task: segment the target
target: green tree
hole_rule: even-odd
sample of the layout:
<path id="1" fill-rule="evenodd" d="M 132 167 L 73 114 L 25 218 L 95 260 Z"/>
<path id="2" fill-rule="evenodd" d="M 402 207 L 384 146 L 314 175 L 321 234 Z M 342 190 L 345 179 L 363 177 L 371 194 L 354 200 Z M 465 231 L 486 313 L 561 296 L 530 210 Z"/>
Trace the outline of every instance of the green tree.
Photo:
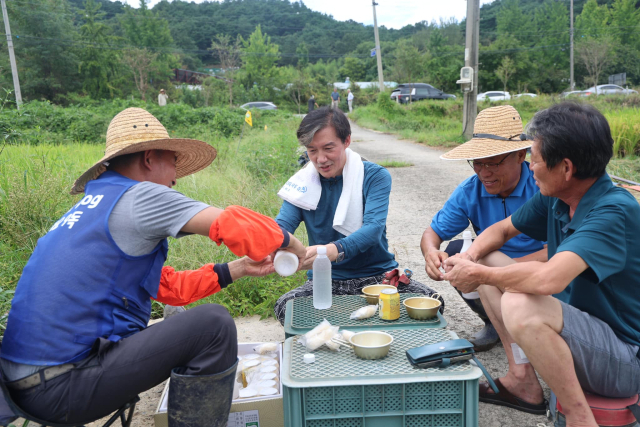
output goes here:
<path id="1" fill-rule="evenodd" d="M 351 57 L 345 58 L 343 66 L 340 69 L 340 75 L 343 81 L 348 77 L 352 81 L 361 81 L 364 79 L 366 72 L 365 66 L 363 62 L 357 58 Z"/>
<path id="2" fill-rule="evenodd" d="M 279 46 L 271 42 L 271 38 L 267 34 L 263 34 L 259 24 L 247 40 L 240 38 L 243 46 L 242 53 L 242 58 L 243 66 L 249 86 L 255 83 L 259 86 L 263 86 L 274 79 L 276 72 L 276 64 L 280 57 Z"/>
<path id="3" fill-rule="evenodd" d="M 589 76 L 586 80 L 595 86 L 597 96 L 597 86 L 599 81 L 599 77 L 607 66 L 611 58 L 612 45 L 609 37 L 600 37 L 598 38 L 590 37 L 583 39 L 576 45 L 576 49 L 578 56 L 585 66 Z"/>
<path id="4" fill-rule="evenodd" d="M 424 57 L 420 53 L 416 47 L 407 40 L 404 39 L 399 41 L 396 49 L 394 53 L 394 64 L 392 70 L 392 77 L 396 78 L 399 82 L 414 83 L 416 79 L 423 69 Z M 410 94 L 410 102 L 412 101 L 412 97 Z"/>
<path id="5" fill-rule="evenodd" d="M 575 27 L 575 36 L 576 40 L 589 37 L 594 38 L 606 35 L 608 31 L 607 27 L 611 19 L 611 15 L 608 6 L 606 5 L 599 6 L 596 0 L 588 0 L 580 14 L 576 16 Z"/>
<path id="6" fill-rule="evenodd" d="M 61 100 L 65 94 L 78 90 L 81 86 L 78 76 L 78 51 L 73 41 L 77 35 L 71 18 L 75 15 L 66 0 L 45 0 L 38 3 L 34 2 L 23 3 L 7 2 L 8 13 L 11 18 L 11 29 L 14 35 L 15 54 L 20 78 L 21 90 L 24 100 L 45 99 L 52 101 Z M 5 47 L 3 55 L 2 73 L 7 75 L 6 82 L 11 83 L 11 72 Z"/>
<path id="7" fill-rule="evenodd" d="M 240 55 L 240 50 L 241 40 L 237 36 L 233 41 L 230 35 L 219 34 L 212 42 L 210 50 L 216 53 L 219 59 L 221 65 L 224 70 L 225 80 L 229 94 L 229 105 L 233 107 L 233 91 L 234 77 L 238 68 L 241 64 Z"/>
<path id="8" fill-rule="evenodd" d="M 84 91 L 93 98 L 100 98 L 113 97 L 115 89 L 113 82 L 118 73 L 118 60 L 115 50 L 104 48 L 108 45 L 113 44 L 112 29 L 102 21 L 106 14 L 100 12 L 101 4 L 91 0 L 86 0 L 84 4 L 85 9 L 80 12 L 85 22 L 79 29 L 80 38 L 86 44 L 79 53 L 80 64 L 79 69 Z"/>
<path id="9" fill-rule="evenodd" d="M 508 55 L 502 59 L 500 66 L 496 69 L 495 73 L 500 80 L 503 84 L 504 91 L 506 92 L 508 83 L 510 77 L 515 73 L 516 69 L 515 65 L 512 59 Z"/>
<path id="10" fill-rule="evenodd" d="M 123 64 L 126 66 L 133 76 L 137 90 L 138 90 L 142 100 L 146 100 L 146 95 L 148 88 L 149 76 L 153 69 L 153 62 L 157 59 L 157 54 L 152 52 L 145 48 L 141 49 L 135 48 L 131 48 L 123 53 L 122 58 Z"/>

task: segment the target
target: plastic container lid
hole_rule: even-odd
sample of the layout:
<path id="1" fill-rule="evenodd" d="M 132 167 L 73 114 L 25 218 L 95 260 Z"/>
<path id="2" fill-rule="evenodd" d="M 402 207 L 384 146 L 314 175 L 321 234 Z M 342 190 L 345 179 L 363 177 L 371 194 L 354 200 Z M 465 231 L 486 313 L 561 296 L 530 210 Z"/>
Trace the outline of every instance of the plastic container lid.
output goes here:
<path id="1" fill-rule="evenodd" d="M 462 235 L 462 238 L 466 240 L 471 239 L 472 239 L 472 236 L 471 231 L 467 230 L 465 230 Z"/>
<path id="2" fill-rule="evenodd" d="M 304 360 L 304 362 L 309 364 L 315 362 L 315 355 L 310 353 L 308 353 L 303 356 Z"/>
<path id="3" fill-rule="evenodd" d="M 274 258 L 274 266 L 277 273 L 281 276 L 285 277 L 293 275 L 297 271 L 299 263 L 298 257 L 294 254 L 290 252 L 286 251 L 278 251 Z"/>
<path id="4" fill-rule="evenodd" d="M 326 255 L 327 252 L 326 247 L 327 246 L 319 246 L 317 249 L 317 254 L 320 255 Z"/>
<path id="5" fill-rule="evenodd" d="M 380 292 L 382 293 L 391 295 L 392 294 L 398 293 L 398 291 L 397 289 L 393 289 L 387 288 L 388 289 L 384 289 Z"/>

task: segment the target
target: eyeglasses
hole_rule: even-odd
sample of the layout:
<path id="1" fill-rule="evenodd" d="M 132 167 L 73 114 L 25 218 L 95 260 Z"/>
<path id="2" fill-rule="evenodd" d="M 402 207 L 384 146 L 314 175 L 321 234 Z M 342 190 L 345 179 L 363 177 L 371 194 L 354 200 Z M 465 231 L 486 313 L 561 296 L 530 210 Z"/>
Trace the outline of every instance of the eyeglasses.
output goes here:
<path id="1" fill-rule="evenodd" d="M 497 172 L 500 165 L 514 152 L 511 152 L 504 157 L 500 162 L 496 163 L 487 163 L 477 162 L 473 160 L 468 160 L 469 165 L 473 168 L 476 173 L 479 173 L 484 166 L 489 172 Z"/>

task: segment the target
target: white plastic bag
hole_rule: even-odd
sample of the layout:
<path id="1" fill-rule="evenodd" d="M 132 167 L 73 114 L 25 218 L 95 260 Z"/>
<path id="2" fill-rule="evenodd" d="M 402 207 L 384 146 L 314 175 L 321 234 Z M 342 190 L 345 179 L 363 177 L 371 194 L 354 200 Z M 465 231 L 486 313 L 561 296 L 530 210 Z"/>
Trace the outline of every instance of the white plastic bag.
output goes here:
<path id="1" fill-rule="evenodd" d="M 306 347 L 307 351 L 314 351 L 331 340 L 338 332 L 339 328 L 338 326 L 332 326 L 325 318 L 320 324 L 303 336 L 299 341 Z"/>
<path id="2" fill-rule="evenodd" d="M 376 314 L 378 307 L 377 305 L 370 305 L 361 308 L 355 311 L 350 315 L 350 319 L 353 320 L 359 320 L 366 319 L 372 317 Z"/>

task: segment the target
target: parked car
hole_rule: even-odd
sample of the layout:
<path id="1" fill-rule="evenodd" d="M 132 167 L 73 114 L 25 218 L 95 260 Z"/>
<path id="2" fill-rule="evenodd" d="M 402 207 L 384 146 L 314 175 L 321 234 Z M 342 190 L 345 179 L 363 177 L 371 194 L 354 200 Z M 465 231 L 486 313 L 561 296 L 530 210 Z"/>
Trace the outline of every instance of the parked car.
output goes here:
<path id="1" fill-rule="evenodd" d="M 391 94 L 391 99 L 395 102 L 399 96 L 399 103 L 405 103 L 427 99 L 456 99 L 455 95 L 445 93 L 442 91 L 437 89 L 431 85 L 423 83 L 407 83 L 398 85 Z"/>
<path id="2" fill-rule="evenodd" d="M 560 95 L 562 98 L 571 97 L 584 96 L 584 91 L 579 90 L 575 90 L 573 91 L 566 91 L 561 93 Z"/>
<path id="3" fill-rule="evenodd" d="M 532 93 L 520 93 L 522 94 L 517 94 L 513 96 L 514 98 L 525 97 L 529 97 L 533 98 L 537 97 L 537 95 Z"/>
<path id="4" fill-rule="evenodd" d="M 510 93 L 503 91 L 490 91 L 488 92 L 481 93 L 477 95 L 477 101 L 479 102 L 487 100 L 492 101 L 507 100 L 511 99 Z"/>
<path id="5" fill-rule="evenodd" d="M 245 110 L 254 109 L 274 110 L 277 110 L 277 106 L 271 102 L 250 102 L 243 105 L 239 107 L 243 109 Z"/>
<path id="6" fill-rule="evenodd" d="M 621 86 L 610 84 L 597 85 L 597 95 L 614 95 L 618 94 L 623 95 L 637 94 L 638 92 L 634 90 L 630 89 L 626 89 Z M 588 96 L 596 93 L 596 87 L 590 87 L 583 91 L 584 95 L 582 96 Z"/>

